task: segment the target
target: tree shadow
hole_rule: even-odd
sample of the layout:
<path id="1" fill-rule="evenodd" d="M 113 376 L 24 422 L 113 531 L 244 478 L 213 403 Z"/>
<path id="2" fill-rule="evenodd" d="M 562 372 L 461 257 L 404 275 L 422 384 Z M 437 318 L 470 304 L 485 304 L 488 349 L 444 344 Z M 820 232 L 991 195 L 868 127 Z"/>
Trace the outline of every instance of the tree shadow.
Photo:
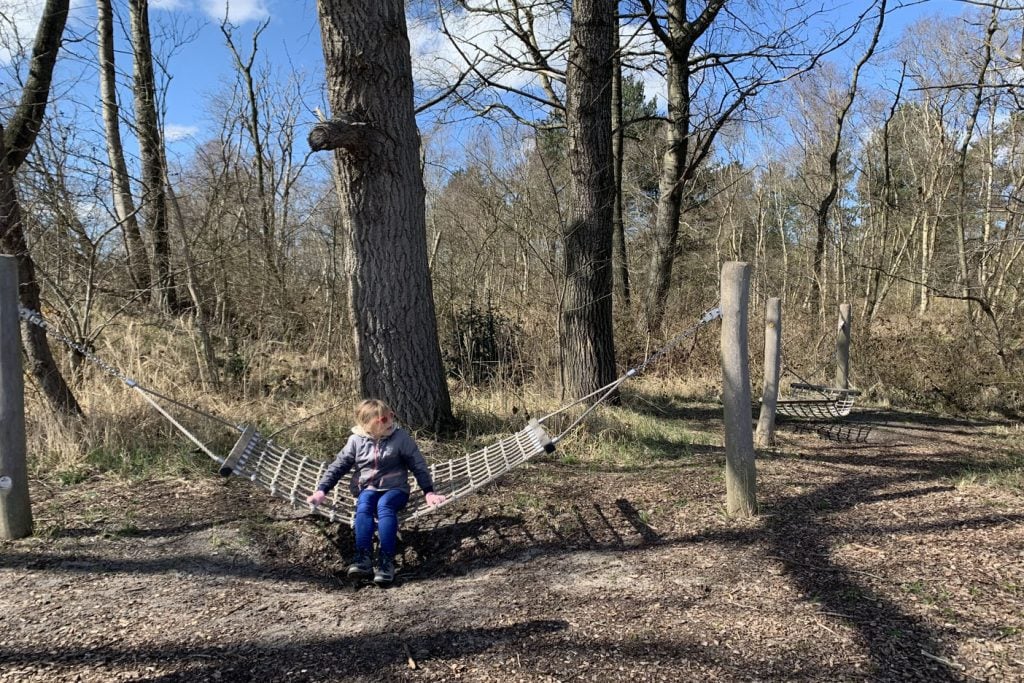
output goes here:
<path id="1" fill-rule="evenodd" d="M 149 575 L 178 573 L 199 577 L 229 577 L 299 583 L 322 587 L 335 587 L 339 585 L 338 580 L 315 572 L 298 565 L 282 566 L 259 562 L 236 556 L 197 554 L 193 553 L 141 559 L 111 558 L 100 555 L 57 555 L 33 552 L 6 551 L 0 557 L 0 568 L 15 569 L 50 570 L 85 574 L 96 573 L 115 573 Z"/>
<path id="2" fill-rule="evenodd" d="M 91 526 L 77 527 L 61 527 L 57 529 L 45 531 L 44 535 L 51 539 L 77 539 L 108 535 L 145 539 L 153 539 L 180 536 L 222 526 L 241 521 L 247 518 L 242 516 L 235 516 L 201 522 L 187 522 L 164 527 L 155 527 L 139 528 L 130 526 L 114 527 Z"/>
<path id="3" fill-rule="evenodd" d="M 640 676 L 642 680 L 662 680 L 666 670 L 691 671 L 696 664 L 728 680 L 747 680 L 755 671 L 750 660 L 728 647 L 670 633 L 652 633 L 642 639 L 625 641 L 612 637 L 583 636 L 571 632 L 569 622 L 559 619 L 534 619 L 497 627 L 441 628 L 424 631 L 408 624 L 356 636 L 295 638 L 284 641 L 234 641 L 219 645 L 182 643 L 173 645 L 144 647 L 105 645 L 97 647 L 27 648 L 0 647 L 0 661 L 13 668 L 31 666 L 58 672 L 65 668 L 100 664 L 112 676 L 171 669 L 169 673 L 145 675 L 151 683 L 191 683 L 195 681 L 371 681 L 421 679 L 440 680 L 474 680 L 472 671 L 490 681 L 497 668 L 506 679 L 563 680 L 599 676 L 601 680 Z M 792 661 L 781 651 L 775 658 L 773 670 L 786 681 L 854 680 L 866 677 L 853 675 L 841 665 L 812 660 Z M 470 661 L 470 665 L 449 670 L 445 663 Z M 654 599 L 638 604 L 638 610 L 649 609 Z M 410 671 L 409 658 L 415 662 L 418 672 Z"/>
<path id="4" fill-rule="evenodd" d="M 636 391 L 623 391 L 623 403 L 629 407 L 630 411 L 641 415 L 662 419 L 701 422 L 708 422 L 721 421 L 723 416 L 723 406 L 705 402 L 701 403 L 684 403 L 673 397 Z"/>
<path id="5" fill-rule="evenodd" d="M 102 661 L 107 669 L 122 664 L 136 669 L 151 666 L 175 666 L 178 671 L 160 676 L 146 677 L 150 681 L 183 681 L 212 680 L 240 681 L 309 680 L 332 680 L 353 675 L 375 677 L 390 669 L 404 669 L 408 656 L 414 656 L 417 662 L 474 656 L 508 642 L 537 638 L 567 630 L 568 623 L 561 620 L 530 620 L 507 626 L 484 628 L 444 629 L 426 633 L 397 633 L 392 630 L 356 636 L 296 639 L 285 643 L 233 643 L 221 647 L 183 643 L 179 645 L 158 647 L 119 647 L 111 645 L 97 647 L 23 648 L 0 647 L 0 660 L 9 666 L 41 664 L 55 666 Z"/>

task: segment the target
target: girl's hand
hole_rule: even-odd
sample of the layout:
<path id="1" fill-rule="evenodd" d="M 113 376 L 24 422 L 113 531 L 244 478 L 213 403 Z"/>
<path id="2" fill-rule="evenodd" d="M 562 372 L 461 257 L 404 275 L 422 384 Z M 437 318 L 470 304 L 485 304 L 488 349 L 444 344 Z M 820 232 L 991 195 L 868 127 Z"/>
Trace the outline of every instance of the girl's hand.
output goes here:
<path id="1" fill-rule="evenodd" d="M 326 493 L 320 490 L 318 490 L 306 498 L 308 503 L 314 508 L 318 506 L 326 499 L 327 495 Z"/>
<path id="2" fill-rule="evenodd" d="M 446 496 L 431 492 L 426 494 L 425 493 L 425 497 L 427 505 L 432 507 L 443 503 L 447 500 Z"/>

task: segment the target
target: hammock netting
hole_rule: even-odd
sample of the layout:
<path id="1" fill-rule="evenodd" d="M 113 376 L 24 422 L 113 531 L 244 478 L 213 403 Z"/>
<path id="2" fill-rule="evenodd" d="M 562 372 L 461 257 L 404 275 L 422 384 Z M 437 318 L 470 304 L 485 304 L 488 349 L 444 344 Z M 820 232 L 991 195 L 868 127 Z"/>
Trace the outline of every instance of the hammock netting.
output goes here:
<path id="1" fill-rule="evenodd" d="M 790 386 L 795 398 L 779 399 L 776 406 L 777 413 L 789 417 L 817 420 L 832 420 L 848 416 L 860 391 L 800 383 L 795 383 Z"/>
<path id="2" fill-rule="evenodd" d="M 272 496 L 284 499 L 296 506 L 307 505 L 306 498 L 313 493 L 330 462 L 308 457 L 264 438 L 252 427 L 246 427 L 228 457 L 221 461 L 221 474 L 242 476 L 268 491 Z M 458 458 L 429 465 L 436 492 L 447 497 L 446 505 L 470 494 L 490 483 L 516 466 L 541 453 L 554 451 L 553 441 L 537 421 L 533 420 L 522 430 L 482 449 Z M 339 483 L 315 512 L 333 521 L 351 524 L 354 518 L 355 499 L 349 494 L 347 486 Z M 405 520 L 414 519 L 435 510 L 441 506 L 427 507 L 424 495 L 415 495 L 419 488 L 410 474 L 410 486 L 413 493 L 401 516 Z"/>

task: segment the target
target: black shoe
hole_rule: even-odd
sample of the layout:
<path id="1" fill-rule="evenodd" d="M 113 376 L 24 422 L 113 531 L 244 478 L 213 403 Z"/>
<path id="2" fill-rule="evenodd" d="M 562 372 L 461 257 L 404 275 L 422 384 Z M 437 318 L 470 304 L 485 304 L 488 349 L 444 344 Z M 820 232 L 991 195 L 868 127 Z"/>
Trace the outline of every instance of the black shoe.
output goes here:
<path id="1" fill-rule="evenodd" d="M 357 550 L 352 564 L 350 564 L 347 570 L 347 576 L 351 579 L 368 579 L 374 574 L 370 551 L 364 550 Z"/>
<path id="2" fill-rule="evenodd" d="M 379 558 L 378 566 L 373 578 L 374 583 L 380 586 L 387 585 L 393 582 L 395 574 L 394 562 L 392 557 L 387 555 L 382 554 Z"/>

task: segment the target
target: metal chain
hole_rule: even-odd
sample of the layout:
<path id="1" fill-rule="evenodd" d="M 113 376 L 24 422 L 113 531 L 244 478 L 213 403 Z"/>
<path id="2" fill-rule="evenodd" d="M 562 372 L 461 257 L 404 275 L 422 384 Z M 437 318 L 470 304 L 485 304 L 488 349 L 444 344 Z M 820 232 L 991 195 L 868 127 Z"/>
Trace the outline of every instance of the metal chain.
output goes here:
<path id="1" fill-rule="evenodd" d="M 21 319 L 44 330 L 48 335 L 53 337 L 67 345 L 83 357 L 123 383 L 130 388 L 154 396 L 185 409 L 196 413 L 237 430 L 239 426 L 218 416 L 181 402 L 141 385 L 135 380 L 94 354 L 85 347 L 66 336 L 46 321 L 40 313 L 19 305 L 19 314 Z"/>

